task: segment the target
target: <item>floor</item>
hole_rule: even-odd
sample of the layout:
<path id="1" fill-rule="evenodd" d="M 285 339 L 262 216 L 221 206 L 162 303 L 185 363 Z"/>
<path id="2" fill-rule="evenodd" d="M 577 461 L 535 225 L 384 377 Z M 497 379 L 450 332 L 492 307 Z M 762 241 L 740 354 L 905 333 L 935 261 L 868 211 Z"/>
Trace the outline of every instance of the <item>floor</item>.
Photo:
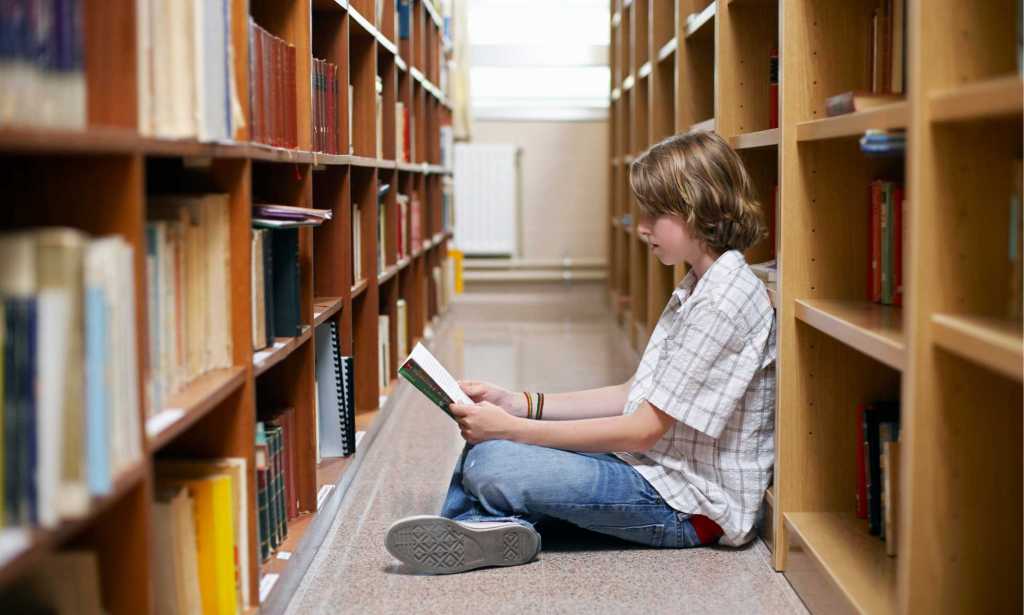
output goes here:
<path id="1" fill-rule="evenodd" d="M 538 560 L 521 567 L 478 570 L 460 575 L 434 577 L 409 575 L 383 548 L 385 532 L 393 521 L 407 515 L 438 512 L 463 442 L 454 423 L 403 381 L 383 414 L 381 428 L 350 488 L 333 525 L 288 608 L 288 614 L 381 613 L 638 613 L 807 613 L 783 577 L 770 568 L 768 551 L 759 540 L 741 549 L 658 550 L 634 546 L 568 527 L 544 534 L 544 550 Z M 529 389 L 553 392 L 594 387 L 627 380 L 637 360 L 608 310 L 603 285 L 551 285 L 544 288 L 519 288 L 517 292 L 467 292 L 454 303 L 431 344 L 434 352 L 456 377 L 489 380 L 514 390 Z"/>

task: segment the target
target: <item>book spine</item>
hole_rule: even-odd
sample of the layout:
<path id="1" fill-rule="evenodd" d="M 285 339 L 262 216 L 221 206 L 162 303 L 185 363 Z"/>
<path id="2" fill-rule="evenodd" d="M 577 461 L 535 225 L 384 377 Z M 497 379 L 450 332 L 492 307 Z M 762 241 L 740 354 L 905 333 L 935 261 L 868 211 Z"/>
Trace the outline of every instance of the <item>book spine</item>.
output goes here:
<path id="1" fill-rule="evenodd" d="M 882 187 L 881 232 L 881 303 L 887 305 L 892 304 L 892 195 L 891 191 L 892 183 L 883 181 Z"/>
<path id="2" fill-rule="evenodd" d="M 769 119 L 769 128 L 773 129 L 779 127 L 779 107 L 778 103 L 779 75 L 779 63 L 778 48 L 773 48 L 770 53 L 769 60 L 769 94 L 770 98 Z"/>
<path id="3" fill-rule="evenodd" d="M 877 180 L 871 183 L 869 192 L 870 196 L 869 211 L 870 219 L 869 223 L 870 243 L 870 261 L 868 271 L 868 298 L 870 302 L 881 302 L 881 188 L 881 182 Z"/>
<path id="4" fill-rule="evenodd" d="M 904 222 L 903 218 L 904 194 L 904 187 L 897 185 L 893 187 L 892 202 L 893 218 L 892 241 L 893 246 L 892 251 L 893 262 L 892 267 L 892 303 L 900 307 L 903 303 L 903 231 Z"/>
<path id="5" fill-rule="evenodd" d="M 284 445 L 284 436 L 283 429 L 279 427 L 276 430 L 275 470 L 276 472 L 276 493 L 280 543 L 282 543 L 286 540 L 288 528 L 287 525 L 287 510 L 285 488 Z"/>
<path id="6" fill-rule="evenodd" d="M 269 558 L 270 552 L 270 523 L 268 493 L 268 471 L 264 468 L 257 470 L 257 483 L 258 523 L 261 561 L 265 561 Z"/>
<path id="7" fill-rule="evenodd" d="M 856 517 L 866 520 L 868 511 L 867 498 L 867 473 L 865 452 L 866 444 L 865 403 L 859 403 L 856 410 L 856 428 L 857 432 L 856 461 L 857 480 L 856 489 Z"/>

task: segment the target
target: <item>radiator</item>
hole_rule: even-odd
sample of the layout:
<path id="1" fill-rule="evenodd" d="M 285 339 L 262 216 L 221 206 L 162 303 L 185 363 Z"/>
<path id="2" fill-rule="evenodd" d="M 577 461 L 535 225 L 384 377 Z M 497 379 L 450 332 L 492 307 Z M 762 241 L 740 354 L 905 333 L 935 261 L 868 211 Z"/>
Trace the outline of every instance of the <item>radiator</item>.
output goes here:
<path id="1" fill-rule="evenodd" d="M 501 255 L 516 256 L 518 252 L 519 196 L 519 147 L 511 144 L 468 144 L 460 143 L 455 145 L 454 178 L 455 224 L 454 235 L 458 248 L 468 255 Z"/>

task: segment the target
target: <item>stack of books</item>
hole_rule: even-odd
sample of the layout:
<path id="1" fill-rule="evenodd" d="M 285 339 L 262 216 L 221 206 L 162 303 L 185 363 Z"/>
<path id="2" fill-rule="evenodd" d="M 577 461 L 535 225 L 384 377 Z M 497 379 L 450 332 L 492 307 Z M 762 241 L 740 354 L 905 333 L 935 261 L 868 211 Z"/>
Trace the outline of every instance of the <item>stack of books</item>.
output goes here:
<path id="1" fill-rule="evenodd" d="M 904 190 L 902 185 L 891 181 L 876 180 L 870 184 L 869 217 L 869 258 L 867 296 L 869 301 L 889 305 L 902 305 L 903 292 L 902 283 L 903 268 L 904 212 Z"/>
<path id="2" fill-rule="evenodd" d="M 259 228 L 295 228 L 303 226 L 319 226 L 325 221 L 331 220 L 334 213 L 330 210 L 271 204 L 259 204 L 252 207 L 252 218 L 253 226 Z"/>
<path id="3" fill-rule="evenodd" d="M 338 66 L 325 60 L 313 58 L 312 65 L 313 72 L 312 91 L 313 150 L 330 154 L 341 154 L 337 122 L 339 89 L 338 74 Z"/>
<path id="4" fill-rule="evenodd" d="M 250 19 L 249 32 L 250 63 L 249 67 L 251 140 L 276 147 L 295 148 L 298 142 L 296 111 L 296 51 L 294 46 L 271 34 Z"/>
<path id="5" fill-rule="evenodd" d="M 95 239 L 71 228 L 44 228 L 0 235 L 0 333 L 2 404 L 0 415 L 0 478 L 4 487 L 0 501 L 0 528 L 55 527 L 61 520 L 78 518 L 88 513 L 92 496 L 111 494 L 114 477 L 138 463 L 142 455 L 136 330 L 134 249 L 118 235 Z"/>
<path id="6" fill-rule="evenodd" d="M 298 253 L 298 230 L 294 228 L 279 229 L 254 229 L 252 233 L 252 300 L 253 346 L 256 351 L 271 345 L 277 337 L 294 337 L 301 333 L 302 323 L 300 312 L 300 275 Z"/>
<path id="7" fill-rule="evenodd" d="M 0 125 L 31 125 L 77 129 L 84 128 L 86 123 L 86 86 L 84 68 L 84 0 L 70 0 L 55 3 L 51 0 L 32 0 L 5 4 L 0 11 Z"/>
<path id="8" fill-rule="evenodd" d="M 249 541 L 247 523 L 249 512 L 247 463 L 243 457 L 194 460 L 160 460 L 156 466 L 157 482 L 155 494 L 153 527 L 156 550 L 160 557 L 155 558 L 154 593 L 158 612 L 183 615 L 202 612 L 227 613 L 232 614 L 249 607 Z"/>
<path id="9" fill-rule="evenodd" d="M 213 369 L 230 367 L 232 363 L 231 321 L 228 292 L 231 287 L 230 260 L 229 196 L 221 193 L 198 196 L 155 196 L 149 198 L 146 229 L 146 270 L 149 343 L 149 373 L 146 386 L 150 417 L 162 410 L 167 399 L 201 375 Z"/>

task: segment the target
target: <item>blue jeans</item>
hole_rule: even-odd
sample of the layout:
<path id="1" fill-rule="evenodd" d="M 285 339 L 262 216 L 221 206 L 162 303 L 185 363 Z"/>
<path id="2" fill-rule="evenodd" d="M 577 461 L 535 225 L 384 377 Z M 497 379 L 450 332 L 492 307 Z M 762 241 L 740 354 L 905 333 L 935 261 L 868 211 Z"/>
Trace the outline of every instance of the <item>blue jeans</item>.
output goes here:
<path id="1" fill-rule="evenodd" d="M 652 547 L 681 548 L 701 546 L 688 514 L 673 510 L 638 472 L 612 454 L 579 453 L 501 440 L 489 440 L 466 448 L 457 462 L 441 516 L 460 521 L 513 521 L 529 527 L 546 520 L 561 520 L 589 530 Z"/>

